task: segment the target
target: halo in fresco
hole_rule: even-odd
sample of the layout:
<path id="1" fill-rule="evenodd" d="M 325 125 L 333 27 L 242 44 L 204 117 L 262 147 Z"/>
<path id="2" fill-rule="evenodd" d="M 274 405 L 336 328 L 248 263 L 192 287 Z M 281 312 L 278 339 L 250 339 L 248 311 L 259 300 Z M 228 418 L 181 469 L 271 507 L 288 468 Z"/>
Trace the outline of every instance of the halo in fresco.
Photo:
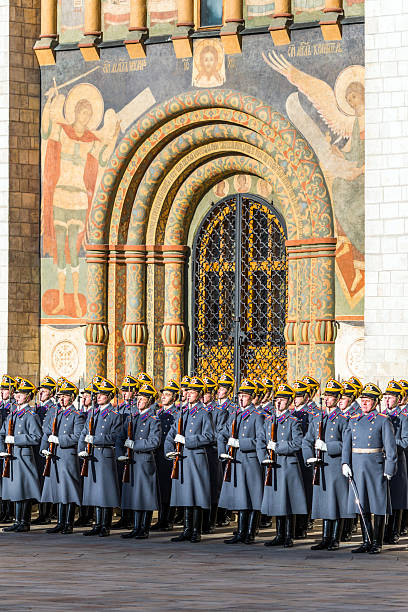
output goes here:
<path id="1" fill-rule="evenodd" d="M 192 75 L 192 82 L 194 87 L 215 87 L 223 85 L 225 81 L 225 58 L 223 46 L 219 40 L 213 39 L 203 39 L 194 44 L 194 59 Z"/>
<path id="2" fill-rule="evenodd" d="M 359 65 L 351 65 L 340 72 L 336 80 L 334 89 L 337 105 L 340 111 L 349 116 L 355 116 L 356 114 L 355 109 L 352 108 L 347 101 L 346 96 L 347 89 L 352 82 L 357 82 L 364 86 L 365 80 L 365 70 L 363 66 Z"/>
<path id="3" fill-rule="evenodd" d="M 87 83 L 83 83 L 73 87 L 68 94 L 65 103 L 65 110 L 64 114 L 67 122 L 70 124 L 74 123 L 75 119 L 75 109 L 78 102 L 83 99 L 89 101 L 92 106 L 93 112 L 88 124 L 88 130 L 95 130 L 99 125 L 103 117 L 104 109 L 104 102 L 100 91 L 94 85 Z"/>

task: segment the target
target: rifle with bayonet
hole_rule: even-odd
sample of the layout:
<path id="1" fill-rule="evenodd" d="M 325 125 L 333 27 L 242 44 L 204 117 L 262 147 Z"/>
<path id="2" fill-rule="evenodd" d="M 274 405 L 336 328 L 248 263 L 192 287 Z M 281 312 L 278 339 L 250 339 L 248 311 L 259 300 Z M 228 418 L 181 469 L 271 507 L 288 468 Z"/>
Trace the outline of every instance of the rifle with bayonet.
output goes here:
<path id="1" fill-rule="evenodd" d="M 273 463 L 269 463 L 267 469 L 265 479 L 264 486 L 272 486 L 272 472 L 273 468 L 276 464 L 276 451 L 271 448 L 269 460 Z M 270 438 L 272 442 L 277 443 L 277 427 L 276 412 L 274 408 L 271 426 Z"/>
<path id="2" fill-rule="evenodd" d="M 171 479 L 179 479 L 179 464 L 182 459 L 183 445 L 179 442 L 177 442 L 176 447 L 176 455 L 173 461 L 173 466 L 171 474 Z M 183 404 L 182 406 L 183 391 L 180 386 L 179 401 L 179 411 L 180 411 L 178 423 L 178 434 L 183 436 Z"/>
<path id="3" fill-rule="evenodd" d="M 316 460 L 314 463 L 313 481 L 313 485 L 318 486 L 320 485 L 320 480 L 321 470 L 323 463 L 323 451 L 319 449 L 316 449 L 315 456 Z M 323 409 L 323 399 L 321 394 L 320 396 L 320 411 L 321 409 L 320 419 L 318 427 L 318 434 L 317 439 L 322 441 L 323 433 L 323 420 L 324 416 Z"/>
<path id="4" fill-rule="evenodd" d="M 232 463 L 235 461 L 236 453 L 236 448 L 230 446 L 228 452 L 228 458 L 226 462 L 223 478 L 224 482 L 231 482 Z M 237 419 L 239 410 L 238 399 L 236 395 L 234 398 L 234 404 L 236 405 L 236 409 L 235 413 L 234 418 L 231 425 L 231 437 L 235 439 L 237 438 Z"/>

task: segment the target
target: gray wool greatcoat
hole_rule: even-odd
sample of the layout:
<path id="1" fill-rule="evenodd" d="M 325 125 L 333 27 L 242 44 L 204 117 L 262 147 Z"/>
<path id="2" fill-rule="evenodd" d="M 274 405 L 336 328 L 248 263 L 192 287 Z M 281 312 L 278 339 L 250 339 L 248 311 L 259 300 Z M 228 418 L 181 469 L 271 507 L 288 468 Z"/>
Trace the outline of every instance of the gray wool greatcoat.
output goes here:
<path id="1" fill-rule="evenodd" d="M 300 421 L 289 412 L 286 411 L 276 419 L 276 447 L 275 452 L 276 462 L 272 468 L 272 485 L 264 488 L 261 512 L 269 516 L 284 516 L 296 514 L 307 514 L 306 498 L 298 456 L 298 452 L 302 446 L 303 434 Z M 260 463 L 266 459 L 270 459 L 270 453 L 267 449 L 267 445 L 271 438 L 271 427 L 273 423 L 273 416 L 266 416 L 264 424 L 263 433 L 257 440 L 257 452 Z"/>
<path id="2" fill-rule="evenodd" d="M 391 505 L 393 510 L 402 510 L 408 508 L 408 486 L 407 463 L 405 450 L 408 448 L 408 418 L 405 413 L 402 413 L 399 407 L 389 415 L 393 425 L 396 439 L 397 449 L 397 470 L 390 482 Z"/>
<path id="3" fill-rule="evenodd" d="M 257 439 L 263 437 L 264 417 L 253 406 L 238 412 L 236 430 L 236 436 L 239 441 L 239 447 L 236 451 L 235 458 L 231 466 L 231 482 L 223 481 L 219 503 L 222 508 L 233 510 L 261 510 L 263 491 L 263 478 L 261 465 L 257 456 Z M 230 415 L 218 437 L 218 454 L 228 453 L 227 443 L 230 436 L 235 413 Z"/>
<path id="4" fill-rule="evenodd" d="M 178 406 L 174 404 L 171 406 L 158 410 L 156 414 L 160 421 L 162 433 L 161 442 L 156 451 L 156 461 L 159 489 L 160 504 L 170 504 L 171 492 L 171 482 L 172 463 L 165 457 L 164 448 L 165 439 L 172 425 L 177 418 L 178 410 Z"/>
<path id="5" fill-rule="evenodd" d="M 344 442 L 342 461 L 351 467 L 363 512 L 381 515 L 389 514 L 391 510 L 389 483 L 384 474 L 392 476 L 397 472 L 397 446 L 393 426 L 388 416 L 373 410 L 367 415 L 357 413 L 350 418 L 348 427 Z M 353 493 L 350 489 L 349 496 L 349 510 L 354 514 L 358 512 Z M 360 450 L 376 451 L 367 453 L 356 452 Z"/>
<path id="6" fill-rule="evenodd" d="M 123 419 L 116 411 L 110 403 L 102 409 L 95 409 L 93 433 L 94 437 L 94 442 L 88 466 L 88 476 L 83 478 L 83 492 L 82 505 L 114 508 L 120 506 L 120 495 L 115 446 L 121 434 Z M 88 449 L 84 438 L 89 432 L 89 421 L 92 414 L 92 409 L 85 415 L 87 417 L 78 442 L 78 452 Z"/>
<path id="7" fill-rule="evenodd" d="M 14 442 L 10 467 L 10 478 L 2 478 L 2 496 L 3 500 L 18 501 L 31 499 L 40 500 L 41 496 L 39 479 L 35 455 L 35 448 L 40 444 L 42 433 L 40 420 L 27 403 L 25 406 L 17 408 L 7 416 L 0 429 L 0 452 L 7 452 L 5 438 L 8 434 L 9 422 L 12 418 L 14 422 Z"/>
<path id="8" fill-rule="evenodd" d="M 185 408 L 182 414 L 183 424 L 182 429 L 185 440 L 182 455 L 182 459 L 179 463 L 179 479 L 172 479 L 171 506 L 188 507 L 200 507 L 204 509 L 209 509 L 211 504 L 210 475 L 206 448 L 215 441 L 214 425 L 211 417 L 203 407 L 203 403 L 199 402 L 193 407 Z M 174 439 L 178 431 L 178 421 L 180 417 L 180 412 L 167 434 L 164 447 L 165 454 L 176 450 Z"/>
<path id="9" fill-rule="evenodd" d="M 229 412 L 221 406 L 217 405 L 214 401 L 204 408 L 210 415 L 213 422 L 215 433 L 215 438 L 214 443 L 206 447 L 210 472 L 211 505 L 217 505 L 220 496 L 223 479 L 223 463 L 219 460 L 217 440 L 219 434 L 222 430 L 229 416 Z"/>
<path id="10" fill-rule="evenodd" d="M 154 511 L 159 505 L 156 462 L 154 454 L 161 442 L 161 428 L 160 421 L 153 409 L 149 408 L 144 414 L 136 413 L 132 418 L 132 439 L 134 443 L 130 465 L 129 483 L 122 483 L 121 504 L 122 509 L 129 509 L 141 511 Z M 124 444 L 128 436 L 128 425 L 131 417 L 129 415 L 122 426 L 121 434 L 117 444 L 117 456 L 127 455 L 127 449 Z"/>
<path id="11" fill-rule="evenodd" d="M 77 453 L 78 442 L 86 419 L 86 414 L 77 412 L 72 405 L 65 409 L 54 406 L 50 408 L 48 416 L 43 425 L 43 435 L 40 450 L 49 450 L 48 437 L 52 434 L 54 419 L 56 414 L 56 435 L 59 439 L 59 444 L 54 447 L 54 455 L 51 460 L 51 468 L 50 475 L 43 478 L 44 483 L 40 502 L 62 503 L 63 504 L 74 503 L 81 506 L 82 486 L 80 475 L 80 460 Z"/>
<path id="12" fill-rule="evenodd" d="M 348 420 L 336 407 L 329 415 L 325 414 L 323 418 L 323 427 L 322 440 L 327 444 L 327 451 L 323 452 L 323 465 L 320 471 L 320 485 L 313 485 L 312 519 L 326 519 L 333 520 L 343 518 L 349 518 L 353 516 L 348 507 L 348 499 L 349 489 L 348 480 L 342 475 L 342 459 L 343 441 L 348 425 Z M 317 414 L 311 420 L 308 431 L 303 440 L 302 448 L 305 464 L 308 458 L 315 457 L 316 453 L 314 446 L 318 436 L 318 432 L 321 415 Z M 313 471 L 313 464 L 309 469 Z"/>

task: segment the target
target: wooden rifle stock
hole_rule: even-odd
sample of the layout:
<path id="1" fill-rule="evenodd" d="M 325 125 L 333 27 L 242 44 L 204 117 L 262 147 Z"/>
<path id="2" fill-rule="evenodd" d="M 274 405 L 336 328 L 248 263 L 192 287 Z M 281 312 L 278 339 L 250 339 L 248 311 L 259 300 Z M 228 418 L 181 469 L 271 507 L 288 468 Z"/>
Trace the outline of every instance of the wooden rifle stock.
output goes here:
<path id="1" fill-rule="evenodd" d="M 321 450 L 317 448 L 316 453 L 316 458 L 317 460 L 314 465 L 313 481 L 313 485 L 318 486 L 320 485 L 320 477 L 323 455 Z M 323 435 L 323 413 L 322 400 L 320 400 L 321 406 L 321 417 L 319 422 L 318 433 L 318 439 L 321 440 Z"/>
<path id="2" fill-rule="evenodd" d="M 11 459 L 13 448 L 13 444 L 7 443 L 7 450 L 8 456 L 4 460 L 3 470 L 2 477 L 5 478 L 10 478 L 10 469 Z M 14 425 L 12 413 L 10 413 L 10 418 L 8 426 L 8 435 L 13 437 L 14 433 Z"/>
<path id="3" fill-rule="evenodd" d="M 172 471 L 171 475 L 171 479 L 179 479 L 179 468 L 180 458 L 182 454 L 183 450 L 183 446 L 179 441 L 176 446 L 176 452 L 178 453 L 174 459 Z M 178 424 L 178 434 L 183 435 L 182 427 L 183 419 L 183 409 L 181 404 L 180 409 L 180 414 Z"/>
<path id="4" fill-rule="evenodd" d="M 130 482 L 130 465 L 132 458 L 132 449 L 127 447 L 127 459 L 125 463 L 123 475 L 122 482 L 126 484 Z M 132 410 L 132 406 L 129 418 L 127 434 L 127 438 L 130 440 L 133 440 L 133 427 Z"/>
<path id="5" fill-rule="evenodd" d="M 50 454 L 46 457 L 46 461 L 43 473 L 43 477 L 49 477 L 51 472 L 51 464 L 52 458 L 55 453 L 55 444 L 51 442 L 48 450 Z M 57 429 L 57 420 L 58 410 L 59 406 L 57 404 L 55 411 L 55 416 L 53 421 L 52 430 L 52 435 L 56 437 Z"/>
<path id="6" fill-rule="evenodd" d="M 272 486 L 272 471 L 273 467 L 276 463 L 276 451 L 270 449 L 270 460 L 273 462 L 268 465 L 264 485 L 265 486 Z M 271 426 L 271 430 L 270 437 L 272 442 L 277 442 L 277 433 L 276 412 L 274 415 Z"/>
<path id="7" fill-rule="evenodd" d="M 87 451 L 88 455 L 87 456 L 83 458 L 83 463 L 81 471 L 81 476 L 83 477 L 87 477 L 88 475 L 88 471 L 89 459 L 92 452 L 92 444 L 88 443 L 87 446 Z M 88 430 L 90 436 L 93 434 L 94 409 L 93 404 L 93 396 L 92 398 L 92 413 L 89 420 L 89 426 Z"/>
<path id="8" fill-rule="evenodd" d="M 236 447 L 230 447 L 228 453 L 229 457 L 226 464 L 224 472 L 223 480 L 226 482 L 231 482 L 232 463 L 235 459 L 236 451 Z M 234 419 L 231 426 L 231 437 L 236 439 L 237 418 L 238 412 L 238 406 L 236 411 Z"/>

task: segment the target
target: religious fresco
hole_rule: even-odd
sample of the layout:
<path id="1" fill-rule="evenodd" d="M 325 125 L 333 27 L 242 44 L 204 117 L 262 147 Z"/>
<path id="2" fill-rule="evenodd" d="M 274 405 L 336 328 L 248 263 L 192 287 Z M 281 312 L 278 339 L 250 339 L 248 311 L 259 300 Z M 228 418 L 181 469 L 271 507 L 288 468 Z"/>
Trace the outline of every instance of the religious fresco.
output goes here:
<path id="1" fill-rule="evenodd" d="M 316 156 L 324 175 L 333 210 L 337 245 L 335 268 L 335 311 L 338 318 L 362 320 L 364 276 L 364 44 L 362 24 L 343 27 L 343 40 L 324 42 L 319 28 L 292 31 L 292 44 L 275 48 L 269 33 L 245 37 L 243 54 L 225 56 L 219 38 L 195 39 L 192 58 L 176 59 L 171 44 L 148 45 L 146 59 L 130 60 L 122 46 L 101 49 L 101 60 L 94 65 L 84 62 L 79 51 L 57 54 L 57 66 L 42 70 L 42 311 L 43 341 L 58 343 L 59 356 L 53 363 L 62 363 L 61 351 L 71 340 L 79 352 L 84 350 L 78 339 L 89 316 L 86 312 L 88 286 L 84 247 L 89 240 L 89 215 L 98 195 L 102 176 L 121 146 L 128 147 L 128 132 L 137 121 L 137 134 L 145 130 L 156 110 L 161 121 L 176 108 L 174 99 L 183 96 L 183 113 L 192 110 L 204 126 L 215 117 L 218 109 L 195 110 L 197 94 L 218 96 L 217 101 L 252 96 L 270 112 L 276 112 L 298 130 Z M 167 184 L 167 176 L 184 147 L 194 147 L 191 155 L 200 158 L 200 137 L 216 149 L 223 139 L 235 137 L 246 141 L 245 148 L 254 145 L 254 135 L 244 132 L 250 125 L 244 111 L 231 111 L 228 102 L 219 119 L 222 125 L 212 124 L 176 141 L 153 160 L 145 191 L 129 176 L 129 188 L 123 206 L 131 206 L 133 201 L 152 206 Z M 250 165 L 246 162 L 233 178 L 219 178 L 211 188 L 214 199 L 233 193 L 254 192 L 266 198 L 283 198 L 283 194 L 273 191 L 270 178 L 260 159 Z M 113 276 L 108 290 L 109 318 L 118 322 L 118 329 L 109 329 L 108 355 L 114 366 L 115 355 L 125 354 L 120 321 L 125 321 L 125 280 L 123 271 Z M 213 172 L 230 172 L 228 164 L 238 163 L 227 153 L 225 161 L 209 162 L 206 178 Z M 111 236 L 127 235 L 113 213 Z M 149 286 L 156 300 L 160 282 L 148 272 Z M 266 153 L 265 135 L 259 126 L 257 147 Z M 142 145 L 148 154 L 158 143 L 157 135 Z M 158 213 L 157 232 L 164 234 L 167 220 Z M 161 333 L 163 313 L 153 323 L 155 336 Z M 182 182 L 163 201 L 170 207 Z M 198 168 L 193 176 L 199 185 L 203 175 Z M 302 364 L 303 350 L 298 349 L 296 358 Z M 173 130 L 181 129 L 175 114 Z M 147 236 L 148 244 L 155 244 L 155 236 Z M 323 275 L 330 275 L 330 269 L 321 268 Z M 166 139 L 170 131 L 159 135 Z M 192 181 L 191 194 L 197 188 Z"/>
<path id="2" fill-rule="evenodd" d="M 77 42 L 83 35 L 84 29 L 83 25 L 84 21 L 84 8 L 85 0 L 58 0 L 57 9 L 58 22 L 59 42 L 62 43 L 66 43 Z"/>

